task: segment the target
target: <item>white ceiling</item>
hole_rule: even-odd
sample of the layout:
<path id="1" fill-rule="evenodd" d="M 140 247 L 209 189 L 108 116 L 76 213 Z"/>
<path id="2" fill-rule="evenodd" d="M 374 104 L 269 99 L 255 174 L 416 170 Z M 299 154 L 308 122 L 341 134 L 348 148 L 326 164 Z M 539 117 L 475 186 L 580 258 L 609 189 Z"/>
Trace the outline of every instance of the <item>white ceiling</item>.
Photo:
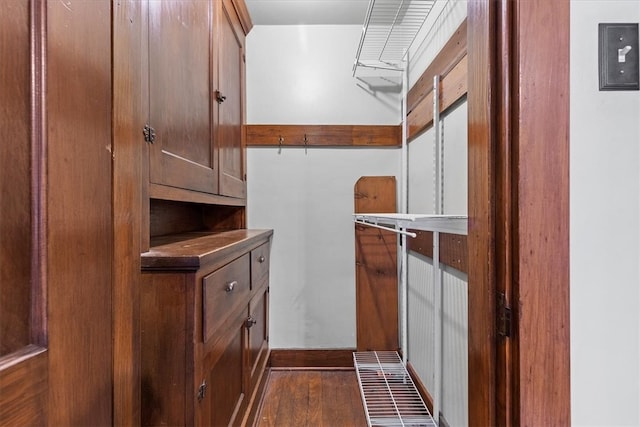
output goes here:
<path id="1" fill-rule="evenodd" d="M 254 25 L 362 25 L 367 11 L 369 0 L 245 0 Z"/>

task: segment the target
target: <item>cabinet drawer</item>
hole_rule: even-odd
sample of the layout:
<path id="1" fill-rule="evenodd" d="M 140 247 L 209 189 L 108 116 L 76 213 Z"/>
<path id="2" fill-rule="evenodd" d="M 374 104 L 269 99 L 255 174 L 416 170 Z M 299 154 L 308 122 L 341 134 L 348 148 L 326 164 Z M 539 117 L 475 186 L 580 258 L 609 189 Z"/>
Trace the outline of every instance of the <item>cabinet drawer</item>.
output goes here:
<path id="1" fill-rule="evenodd" d="M 268 275 L 269 270 L 270 244 L 271 243 L 267 242 L 251 251 L 251 281 L 252 289 L 256 287 L 260 283 L 262 278 L 266 275 Z"/>
<path id="2" fill-rule="evenodd" d="M 250 293 L 250 272 L 249 274 L 250 260 L 248 253 L 235 260 L 207 276 L 203 280 L 203 338 L 205 342 L 212 336 L 215 331 L 234 311 L 240 304 L 246 304 L 246 300 Z"/>

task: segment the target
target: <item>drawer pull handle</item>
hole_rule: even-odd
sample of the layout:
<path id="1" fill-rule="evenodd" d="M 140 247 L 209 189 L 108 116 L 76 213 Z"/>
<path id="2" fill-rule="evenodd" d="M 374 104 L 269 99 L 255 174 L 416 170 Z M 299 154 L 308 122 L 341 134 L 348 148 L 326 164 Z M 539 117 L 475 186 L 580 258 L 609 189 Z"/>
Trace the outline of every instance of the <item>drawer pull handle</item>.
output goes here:
<path id="1" fill-rule="evenodd" d="M 230 282 L 226 285 L 225 290 L 226 292 L 230 292 L 234 290 L 235 286 L 237 285 L 237 281 L 234 281 Z"/>
<path id="2" fill-rule="evenodd" d="M 258 259 L 259 263 L 261 263 L 265 262 L 266 258 L 265 259 L 264 255 L 261 255 Z"/>
<path id="3" fill-rule="evenodd" d="M 253 326 L 257 323 L 257 320 L 252 317 L 250 317 L 246 320 L 245 324 L 247 328 L 251 328 Z"/>

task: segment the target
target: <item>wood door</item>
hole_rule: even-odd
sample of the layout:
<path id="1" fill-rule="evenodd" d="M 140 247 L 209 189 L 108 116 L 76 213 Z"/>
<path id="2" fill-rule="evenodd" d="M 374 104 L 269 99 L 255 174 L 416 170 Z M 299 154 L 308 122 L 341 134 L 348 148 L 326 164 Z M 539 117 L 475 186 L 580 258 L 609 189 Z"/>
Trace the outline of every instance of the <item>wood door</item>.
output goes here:
<path id="1" fill-rule="evenodd" d="M 249 309 L 250 314 L 246 325 L 248 330 L 248 371 L 249 381 L 247 390 L 252 391 L 259 379 L 262 372 L 259 368 L 268 348 L 268 288 L 266 285 L 251 301 Z"/>
<path id="2" fill-rule="evenodd" d="M 217 58 L 218 66 L 218 86 L 216 94 L 218 105 L 218 143 L 220 171 L 220 195 L 241 198 L 246 198 L 244 147 L 242 135 L 244 100 L 244 34 L 233 5 L 230 1 L 220 1 L 217 38 L 218 54 Z"/>
<path id="3" fill-rule="evenodd" d="M 39 51 L 44 38 L 44 2 L 24 0 L 7 0 L 0 9 L 0 117 L 3 141 L 0 145 L 0 204 L 2 211 L 0 218 L 0 425 L 45 425 L 47 420 L 48 366 L 49 355 L 46 348 L 45 298 L 41 270 L 42 253 L 40 249 L 43 243 L 40 225 L 42 195 L 39 184 L 41 169 L 43 142 L 42 134 L 43 118 L 41 111 L 42 106 L 43 58 Z M 29 31 L 32 21 L 34 29 L 32 38 Z"/>
<path id="4" fill-rule="evenodd" d="M 213 142 L 211 106 L 211 55 L 210 34 L 212 15 L 212 3 L 208 1 L 186 0 L 165 0 L 161 1 L 149 1 L 149 43 L 148 47 L 149 63 L 149 125 L 155 130 L 155 140 L 150 146 L 150 183 L 207 193 L 216 194 L 218 189 L 217 160 Z"/>
<path id="5" fill-rule="evenodd" d="M 111 310 L 112 272 L 111 101 L 111 0 L 88 0 L 69 3 L 38 0 L 8 0 L 0 10 L 0 106 L 3 141 L 0 150 L 1 197 L 0 236 L 0 313 L 2 350 L 0 356 L 0 425 L 112 425 L 112 343 Z"/>
<path id="6" fill-rule="evenodd" d="M 215 362 L 205 367 L 203 377 L 197 377 L 195 382 L 206 386 L 195 403 L 198 424 L 204 426 L 218 426 L 239 425 L 248 402 L 246 394 L 245 365 L 246 331 L 247 309 L 245 308 L 233 322 L 233 324 L 216 345 L 216 350 L 212 352 Z M 207 355 L 205 361 L 212 357 Z"/>

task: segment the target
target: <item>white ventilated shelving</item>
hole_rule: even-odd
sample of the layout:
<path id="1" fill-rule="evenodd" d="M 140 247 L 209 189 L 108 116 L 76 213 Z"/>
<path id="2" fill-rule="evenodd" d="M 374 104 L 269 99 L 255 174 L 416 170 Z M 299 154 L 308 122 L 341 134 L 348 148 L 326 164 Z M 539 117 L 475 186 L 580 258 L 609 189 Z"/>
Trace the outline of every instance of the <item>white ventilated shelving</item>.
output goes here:
<path id="1" fill-rule="evenodd" d="M 435 4 L 436 0 L 370 0 L 353 68 L 354 76 L 359 67 L 396 70 L 402 70 L 408 48 L 413 42 Z"/>
<path id="2" fill-rule="evenodd" d="M 397 358 L 399 366 L 393 369 L 404 370 L 407 362 L 406 357 L 408 352 L 407 329 L 407 238 L 414 238 L 416 234 L 408 230 L 433 231 L 433 279 L 435 294 L 434 299 L 435 303 L 434 318 L 435 330 L 434 361 L 434 372 L 433 411 L 435 416 L 430 415 L 432 424 L 412 423 L 408 418 L 396 423 L 394 419 L 390 418 L 383 422 L 384 416 L 370 417 L 369 413 L 384 414 L 394 405 L 397 400 L 405 401 L 405 388 L 390 388 L 387 394 L 374 393 L 366 390 L 368 382 L 362 382 L 358 373 L 363 403 L 367 412 L 367 419 L 370 426 L 406 426 L 439 425 L 439 413 L 441 402 L 441 375 L 440 370 L 442 364 L 440 346 L 442 325 L 442 280 L 440 264 L 440 233 L 468 235 L 468 217 L 460 215 L 422 214 L 382 213 L 372 213 L 368 214 L 354 214 L 353 219 L 355 223 L 384 229 L 401 234 L 399 271 L 400 287 L 402 295 L 401 304 L 402 338 L 403 360 L 394 352 L 389 352 Z M 377 352 L 362 352 L 359 357 L 373 359 L 377 357 Z M 356 369 L 360 371 L 357 360 Z"/>
<path id="3" fill-rule="evenodd" d="M 428 427 L 437 425 L 425 405 L 402 361 L 396 352 L 389 351 L 377 352 L 354 352 L 354 364 L 360 388 L 367 421 L 369 426 L 423 426 Z"/>
<path id="4" fill-rule="evenodd" d="M 354 221 L 365 225 L 376 226 L 380 226 L 400 232 L 410 229 L 425 231 L 431 231 L 462 235 L 467 235 L 467 216 L 459 215 L 414 214 L 390 213 L 372 213 L 368 214 L 354 214 Z"/>
<path id="5" fill-rule="evenodd" d="M 384 357 L 394 359 L 393 363 L 383 362 L 375 368 L 372 360 L 380 357 L 381 352 L 368 352 L 354 353 L 354 358 L 369 426 L 394 426 L 399 425 L 434 426 L 439 425 L 441 391 L 442 278 L 440 263 L 439 233 L 467 235 L 468 223 L 467 215 L 444 215 L 443 156 L 442 139 L 440 133 L 439 76 L 434 76 L 433 88 L 435 141 L 434 214 L 407 214 L 408 198 L 408 132 L 406 118 L 402 123 L 402 160 L 400 204 L 399 213 L 383 213 L 353 214 L 354 223 L 394 231 L 400 235 L 398 250 L 398 273 L 401 296 L 400 305 L 402 361 L 397 352 L 385 352 Z M 430 415 L 424 420 L 407 415 L 394 419 L 395 415 L 390 415 L 391 408 L 398 409 L 398 402 L 407 402 L 404 385 L 411 380 L 406 372 L 408 347 L 407 326 L 407 290 L 408 238 L 416 237 L 416 233 L 409 230 L 432 231 L 433 237 L 434 328 L 434 355 L 433 416 L 429 414 L 423 402 L 415 404 Z M 407 118 L 407 105 L 409 49 L 438 0 L 370 0 L 353 67 L 353 74 L 356 78 L 359 70 L 370 69 L 382 76 L 386 73 L 401 72 L 402 102 L 402 117 Z M 403 377 L 401 388 L 393 381 L 393 388 L 388 380 Z"/>

